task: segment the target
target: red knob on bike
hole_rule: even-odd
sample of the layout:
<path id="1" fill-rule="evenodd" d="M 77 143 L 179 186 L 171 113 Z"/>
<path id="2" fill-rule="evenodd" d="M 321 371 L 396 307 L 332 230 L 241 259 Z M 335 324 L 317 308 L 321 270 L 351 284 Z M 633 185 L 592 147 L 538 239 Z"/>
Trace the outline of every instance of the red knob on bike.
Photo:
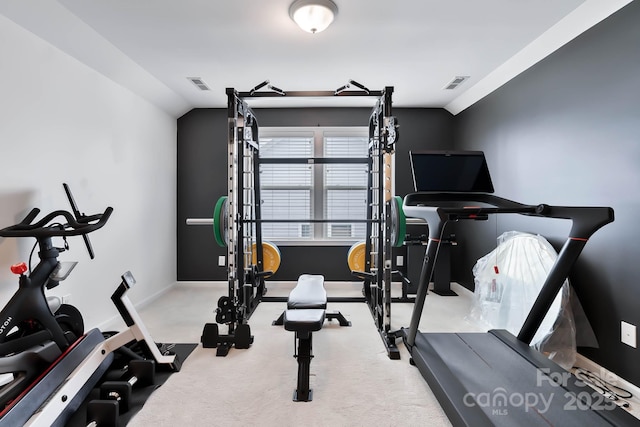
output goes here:
<path id="1" fill-rule="evenodd" d="M 27 266 L 25 262 L 20 263 L 12 265 L 10 268 L 12 273 L 19 275 L 21 275 L 27 271 L 28 270 Z"/>

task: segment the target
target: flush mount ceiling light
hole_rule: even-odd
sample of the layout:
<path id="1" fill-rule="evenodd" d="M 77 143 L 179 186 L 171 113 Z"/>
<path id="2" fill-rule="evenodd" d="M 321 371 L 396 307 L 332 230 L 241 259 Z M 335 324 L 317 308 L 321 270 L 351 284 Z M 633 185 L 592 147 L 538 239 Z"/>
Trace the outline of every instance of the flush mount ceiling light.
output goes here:
<path id="1" fill-rule="evenodd" d="M 301 29 L 310 33 L 316 33 L 325 30 L 333 21 L 338 11 L 336 4 L 330 0 L 297 0 L 290 6 L 289 13 L 290 17 L 294 20 Z"/>

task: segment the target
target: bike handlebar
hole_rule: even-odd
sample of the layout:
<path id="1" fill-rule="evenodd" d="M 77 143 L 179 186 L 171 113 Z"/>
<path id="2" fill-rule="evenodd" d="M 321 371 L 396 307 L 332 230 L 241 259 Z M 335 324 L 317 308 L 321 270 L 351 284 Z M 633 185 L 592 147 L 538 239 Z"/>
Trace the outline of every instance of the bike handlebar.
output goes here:
<path id="1" fill-rule="evenodd" d="M 113 207 L 107 207 L 103 213 L 87 216 L 82 216 L 76 220 L 73 214 L 67 211 L 61 210 L 57 210 L 48 214 L 34 224 L 31 224 L 41 210 L 37 208 L 32 209 L 21 222 L 15 225 L 0 229 L 0 237 L 33 237 L 38 238 L 60 236 L 70 236 L 85 235 L 99 229 L 105 225 L 110 216 L 113 211 Z M 67 224 L 62 224 L 61 227 L 52 227 L 50 224 L 53 220 L 61 216 L 65 218 Z"/>

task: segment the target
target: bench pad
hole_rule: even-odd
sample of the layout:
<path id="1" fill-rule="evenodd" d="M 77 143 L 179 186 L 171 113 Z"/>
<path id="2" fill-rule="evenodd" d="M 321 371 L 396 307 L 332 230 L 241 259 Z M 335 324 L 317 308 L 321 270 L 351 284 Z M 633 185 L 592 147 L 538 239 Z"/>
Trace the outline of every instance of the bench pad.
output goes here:
<path id="1" fill-rule="evenodd" d="M 324 276 L 320 275 L 304 274 L 299 277 L 296 287 L 290 292 L 288 299 L 287 306 L 288 309 L 326 309 L 327 303 L 327 296 L 326 291 L 324 288 Z"/>
<path id="2" fill-rule="evenodd" d="M 284 314 L 284 326 L 286 330 L 298 332 L 311 332 L 320 330 L 322 328 L 325 318 L 325 311 L 322 309 L 306 309 L 302 310 L 286 310 Z"/>

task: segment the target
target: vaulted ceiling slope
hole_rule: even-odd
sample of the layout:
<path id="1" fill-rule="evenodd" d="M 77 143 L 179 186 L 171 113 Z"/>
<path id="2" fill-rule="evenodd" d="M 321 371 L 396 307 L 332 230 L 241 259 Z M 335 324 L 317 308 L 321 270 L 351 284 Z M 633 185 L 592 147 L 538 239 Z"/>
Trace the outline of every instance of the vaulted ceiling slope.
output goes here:
<path id="1" fill-rule="evenodd" d="M 292 0 L 240 0 L 228 1 L 180 0 L 3 0 L 0 4 L 0 13 L 31 32 L 177 117 L 195 107 L 226 107 L 225 87 L 247 91 L 266 79 L 285 91 L 319 90 L 333 91 L 352 79 L 373 90 L 394 86 L 394 107 L 441 107 L 457 114 L 633 0 L 548 0 L 526 1 L 500 0 L 403 0 L 395 2 L 384 0 L 334 0 L 339 10 L 335 22 L 323 33 L 311 34 L 301 31 L 287 14 Z M 285 97 L 251 101 L 258 107 L 371 106 L 369 99 L 337 97 L 317 98 L 289 98 Z M 457 75 L 470 77 L 454 89 L 444 89 Z M 192 77 L 199 77 L 209 90 L 202 90 L 191 82 Z"/>

